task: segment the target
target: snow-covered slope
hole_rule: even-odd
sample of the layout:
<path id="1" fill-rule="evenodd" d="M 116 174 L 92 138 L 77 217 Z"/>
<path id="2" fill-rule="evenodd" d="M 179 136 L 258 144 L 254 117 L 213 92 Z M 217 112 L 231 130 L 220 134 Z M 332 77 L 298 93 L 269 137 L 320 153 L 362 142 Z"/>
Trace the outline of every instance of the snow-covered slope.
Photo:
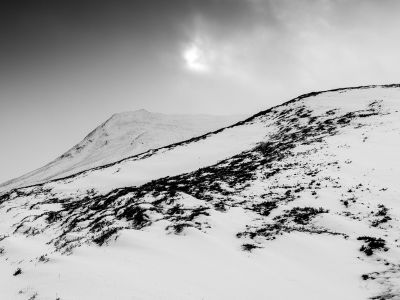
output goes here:
<path id="1" fill-rule="evenodd" d="M 64 177 L 81 171 L 117 161 L 146 151 L 150 149 L 154 149 L 191 138 L 232 124 L 244 117 L 239 115 L 229 116 L 191 115 L 170 115 L 150 112 L 142 109 L 137 111 L 115 114 L 85 137 L 81 142 L 53 161 L 43 167 L 15 179 L 0 184 L 0 192 L 8 189 L 25 186 L 47 181 L 52 179 Z"/>
<path id="2" fill-rule="evenodd" d="M 347 299 L 400 299 L 400 204 L 398 200 L 400 171 L 400 85 L 389 85 L 342 89 L 304 95 L 277 107 L 271 108 L 233 126 L 196 138 L 154 150 L 61 179 L 34 186 L 11 191 L 0 197 L 0 294 L 5 299 Z"/>

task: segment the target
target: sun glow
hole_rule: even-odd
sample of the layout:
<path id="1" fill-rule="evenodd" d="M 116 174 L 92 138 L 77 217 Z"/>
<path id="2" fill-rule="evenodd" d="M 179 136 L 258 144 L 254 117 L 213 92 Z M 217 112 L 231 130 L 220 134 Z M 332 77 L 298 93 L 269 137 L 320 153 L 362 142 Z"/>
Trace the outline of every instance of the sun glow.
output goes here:
<path id="1" fill-rule="evenodd" d="M 207 63 L 204 51 L 197 45 L 196 44 L 192 44 L 187 47 L 183 52 L 183 57 L 186 66 L 189 70 L 197 72 L 205 72 L 209 71 L 209 67 Z"/>

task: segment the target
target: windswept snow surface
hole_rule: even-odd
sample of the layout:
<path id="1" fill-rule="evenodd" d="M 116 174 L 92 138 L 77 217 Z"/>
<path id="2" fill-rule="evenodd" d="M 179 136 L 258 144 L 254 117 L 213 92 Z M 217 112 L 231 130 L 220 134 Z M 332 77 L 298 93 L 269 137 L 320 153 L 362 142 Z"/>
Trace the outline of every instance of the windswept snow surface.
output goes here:
<path id="1" fill-rule="evenodd" d="M 56 159 L 45 166 L 15 179 L 0 184 L 0 192 L 19 187 L 31 185 L 68 176 L 92 168 L 115 162 L 134 155 L 174 143 L 189 139 L 232 124 L 244 117 L 239 115 L 227 116 L 197 115 L 171 115 L 151 112 L 142 109 L 137 111 L 115 114 L 85 137 L 81 142 Z"/>
<path id="2" fill-rule="evenodd" d="M 271 108 L 233 126 L 193 139 L 141 154 L 68 177 L 43 184 L 11 191 L 0 197 L 0 297 L 6 299 L 347 299 L 400 299 L 400 207 L 399 196 L 400 160 L 400 85 L 350 88 L 304 95 L 277 107 Z"/>

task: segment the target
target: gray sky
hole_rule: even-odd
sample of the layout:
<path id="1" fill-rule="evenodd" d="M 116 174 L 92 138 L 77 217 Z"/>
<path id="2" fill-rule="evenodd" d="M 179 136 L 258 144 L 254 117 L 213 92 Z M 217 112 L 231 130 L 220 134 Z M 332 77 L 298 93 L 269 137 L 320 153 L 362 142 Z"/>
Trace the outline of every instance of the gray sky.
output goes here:
<path id="1" fill-rule="evenodd" d="M 0 182 L 22 174 L 45 164 L 81 140 L 87 133 L 114 113 L 143 108 L 157 112 L 231 114 L 256 112 L 309 91 L 356 85 L 394 83 L 400 81 L 400 1 L 388 0 L 190 0 L 129 1 L 79 0 L 17 1 L 1 1 L 0 9 Z"/>

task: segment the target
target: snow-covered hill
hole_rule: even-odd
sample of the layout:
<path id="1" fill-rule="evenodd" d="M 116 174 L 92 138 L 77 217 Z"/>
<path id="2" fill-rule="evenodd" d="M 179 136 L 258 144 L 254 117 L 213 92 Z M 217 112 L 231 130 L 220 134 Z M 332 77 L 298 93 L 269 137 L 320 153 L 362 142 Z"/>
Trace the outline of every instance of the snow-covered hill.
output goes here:
<path id="1" fill-rule="evenodd" d="M 400 201 L 400 159 L 400 84 L 341 89 L 304 95 L 277 107 L 273 107 L 235 125 L 195 138 L 92 169 L 61 179 L 30 187 L 11 191 L 0 197 L 0 294 L 5 299 L 347 299 L 400 299 Z"/>
<path id="2" fill-rule="evenodd" d="M 31 185 L 57 178 L 61 178 L 88 169 L 115 162 L 120 160 L 146 151 L 150 149 L 154 149 L 191 138 L 232 124 L 244 117 L 239 115 L 229 116 L 191 115 L 170 115 L 150 112 L 142 109 L 137 111 L 115 114 L 85 137 L 81 142 L 53 161 L 43 167 L 17 178 L 0 184 L 0 192 L 13 188 Z"/>

